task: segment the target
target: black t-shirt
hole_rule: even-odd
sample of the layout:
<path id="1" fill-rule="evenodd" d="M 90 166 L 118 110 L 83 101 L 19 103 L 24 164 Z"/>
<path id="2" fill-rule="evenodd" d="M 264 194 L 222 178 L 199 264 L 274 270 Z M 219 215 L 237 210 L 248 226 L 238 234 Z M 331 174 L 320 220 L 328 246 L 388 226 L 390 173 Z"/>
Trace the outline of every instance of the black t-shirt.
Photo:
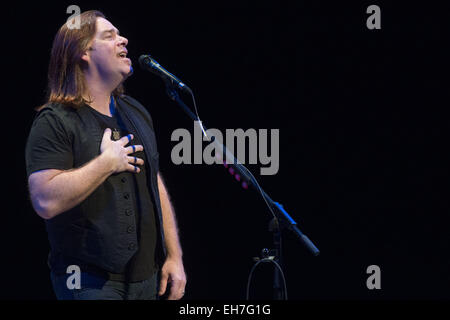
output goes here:
<path id="1" fill-rule="evenodd" d="M 157 270 L 155 258 L 157 231 L 152 199 L 148 188 L 146 171 L 150 169 L 144 152 L 140 151 L 131 155 L 144 160 L 144 166 L 139 166 L 141 170 L 138 174 L 126 171 L 114 174 L 118 177 L 115 181 L 131 181 L 130 185 L 136 221 L 136 230 L 139 248 L 132 258 L 128 262 L 125 274 L 115 274 L 99 270 L 95 267 L 86 265 L 79 261 L 74 261 L 65 256 L 53 256 L 52 261 L 58 265 L 53 267 L 58 270 L 65 270 L 69 264 L 77 264 L 81 269 L 99 273 L 108 276 L 111 280 L 128 281 L 132 282 L 147 279 Z M 26 155 L 27 171 L 28 176 L 34 172 L 46 169 L 56 169 L 65 170 L 72 169 L 73 155 L 69 134 L 66 130 L 66 125 L 57 117 L 50 112 L 46 112 L 33 127 L 33 134 L 28 138 Z M 91 107 L 87 106 L 90 111 L 94 115 L 103 131 L 107 128 L 113 129 L 111 139 L 116 140 L 131 133 L 134 137 L 130 144 L 138 145 L 142 143 L 137 133 L 127 128 L 123 121 L 119 110 L 111 117 L 100 113 Z M 150 214 L 141 214 L 144 212 L 150 212 Z"/>

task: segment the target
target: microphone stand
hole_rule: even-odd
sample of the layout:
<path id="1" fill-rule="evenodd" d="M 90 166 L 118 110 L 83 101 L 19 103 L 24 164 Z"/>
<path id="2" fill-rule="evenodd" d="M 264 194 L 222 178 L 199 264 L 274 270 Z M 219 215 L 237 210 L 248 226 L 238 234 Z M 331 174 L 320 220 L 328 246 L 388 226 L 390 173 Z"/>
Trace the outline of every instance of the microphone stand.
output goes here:
<path id="1" fill-rule="evenodd" d="M 223 162 L 225 166 L 231 174 L 238 173 L 234 176 L 238 181 L 242 181 L 242 186 L 245 190 L 250 186 L 260 193 L 268 205 L 275 216 L 269 224 L 269 229 L 273 234 L 273 242 L 275 255 L 273 258 L 278 264 L 282 270 L 281 234 L 284 228 L 291 231 L 302 244 L 315 256 L 319 255 L 320 251 L 306 235 L 302 233 L 293 219 L 286 211 L 281 204 L 272 200 L 259 185 L 253 176 L 234 156 L 225 146 L 212 137 L 211 140 L 223 150 L 227 160 Z M 180 98 L 175 85 L 169 81 L 166 81 L 166 92 L 171 100 L 175 101 L 190 118 L 194 121 L 199 121 L 198 118 Z M 273 289 L 275 300 L 282 300 L 280 280 L 280 271 L 275 267 Z M 202 130 L 203 134 L 206 136 L 205 132 Z M 267 251 L 265 248 L 262 252 Z M 287 294 L 285 291 L 285 299 Z M 270 260 L 266 258 L 264 260 Z"/>

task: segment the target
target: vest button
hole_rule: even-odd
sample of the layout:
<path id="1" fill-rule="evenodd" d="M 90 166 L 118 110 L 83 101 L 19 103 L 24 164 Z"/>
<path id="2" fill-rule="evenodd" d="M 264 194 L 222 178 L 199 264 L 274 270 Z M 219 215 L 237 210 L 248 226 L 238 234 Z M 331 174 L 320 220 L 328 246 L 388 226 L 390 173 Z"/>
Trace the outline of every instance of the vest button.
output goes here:
<path id="1" fill-rule="evenodd" d="M 133 250 L 135 247 L 135 243 L 130 243 L 128 247 L 129 250 Z"/>
<path id="2" fill-rule="evenodd" d="M 124 198 L 128 200 L 130 195 L 128 194 L 130 193 L 124 193 Z"/>
<path id="3" fill-rule="evenodd" d="M 122 177 L 121 180 L 122 183 L 124 183 L 128 180 L 124 177 Z"/>
<path id="4" fill-rule="evenodd" d="M 134 227 L 132 226 L 128 226 L 127 231 L 128 233 L 132 233 L 134 231 Z"/>
<path id="5" fill-rule="evenodd" d="M 127 216 L 131 216 L 133 214 L 133 210 L 129 209 L 128 208 L 125 212 L 125 213 Z"/>

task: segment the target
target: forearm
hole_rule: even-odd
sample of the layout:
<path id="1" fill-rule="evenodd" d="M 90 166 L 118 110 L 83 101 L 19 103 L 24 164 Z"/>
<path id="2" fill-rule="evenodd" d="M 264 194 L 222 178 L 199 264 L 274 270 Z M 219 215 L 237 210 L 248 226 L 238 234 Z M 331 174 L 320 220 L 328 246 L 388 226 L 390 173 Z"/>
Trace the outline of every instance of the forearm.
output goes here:
<path id="1" fill-rule="evenodd" d="M 113 172 L 109 163 L 101 154 L 83 166 L 79 168 L 60 172 L 47 181 L 44 186 L 36 190 L 37 194 L 32 198 L 36 199 L 37 205 L 43 212 L 45 217 L 49 219 L 78 205 L 90 195 L 100 185 L 104 182 L 109 175 Z"/>
<path id="2" fill-rule="evenodd" d="M 178 258 L 181 259 L 182 257 L 182 249 L 179 241 L 178 230 L 174 210 L 171 204 L 169 196 L 162 179 L 158 173 L 158 185 L 162 211 L 163 227 L 165 239 L 165 243 L 168 257 Z"/>

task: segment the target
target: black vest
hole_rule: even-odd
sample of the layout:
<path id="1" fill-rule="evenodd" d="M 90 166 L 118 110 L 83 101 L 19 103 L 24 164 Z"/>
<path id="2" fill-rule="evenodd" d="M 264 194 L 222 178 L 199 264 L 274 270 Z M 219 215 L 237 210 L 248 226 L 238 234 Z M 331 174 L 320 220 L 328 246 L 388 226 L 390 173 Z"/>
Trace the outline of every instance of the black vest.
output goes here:
<path id="1" fill-rule="evenodd" d="M 59 252 L 66 256 L 112 273 L 123 273 L 127 263 L 137 250 L 138 245 L 136 232 L 129 233 L 122 227 L 133 223 L 135 217 L 129 215 L 127 211 L 126 198 L 119 190 L 120 182 L 116 183 L 112 182 L 101 185 L 79 205 L 46 221 L 46 226 L 51 249 L 51 255 Z M 136 100 L 128 96 L 124 96 L 116 99 L 118 112 L 122 115 L 127 127 L 132 128 L 137 132 L 142 142 L 149 167 L 147 171 L 147 180 L 154 205 L 159 236 L 156 251 L 156 261 L 161 264 L 166 254 L 162 221 L 162 213 L 157 180 L 157 176 L 159 169 L 159 156 L 151 117 L 147 110 Z M 51 109 L 71 127 L 66 130 L 72 134 L 73 168 L 78 168 L 100 155 L 100 148 L 103 132 L 93 114 L 84 106 L 76 109 L 59 105 L 50 105 L 40 111 Z M 114 194 L 113 201 L 105 201 L 105 194 Z M 115 179 L 114 174 L 107 179 Z"/>

